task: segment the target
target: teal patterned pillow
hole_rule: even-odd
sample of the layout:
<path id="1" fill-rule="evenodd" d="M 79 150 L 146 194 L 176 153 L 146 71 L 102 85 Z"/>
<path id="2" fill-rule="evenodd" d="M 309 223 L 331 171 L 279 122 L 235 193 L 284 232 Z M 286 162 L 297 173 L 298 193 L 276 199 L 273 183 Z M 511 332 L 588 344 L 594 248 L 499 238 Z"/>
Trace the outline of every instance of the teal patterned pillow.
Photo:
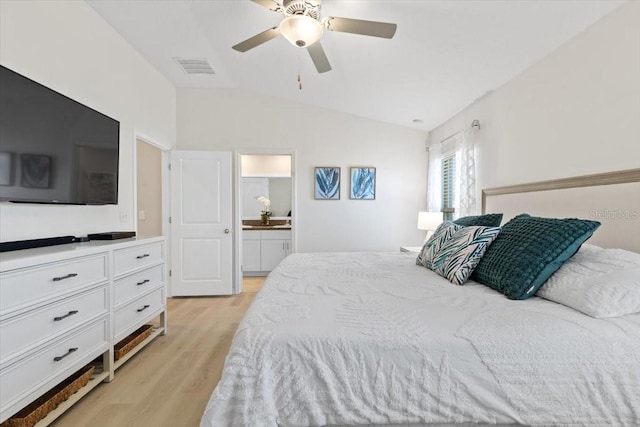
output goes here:
<path id="1" fill-rule="evenodd" d="M 466 226 L 478 226 L 499 227 L 502 221 L 503 215 L 502 213 L 493 213 L 489 214 L 475 216 L 468 216 L 459 218 L 452 222 L 456 224 Z"/>
<path id="2" fill-rule="evenodd" d="M 432 235 L 424 245 L 416 259 L 416 264 L 432 269 L 432 261 L 434 256 L 447 240 L 451 238 L 456 231 L 463 227 L 446 221 L 439 225 Z"/>
<path id="3" fill-rule="evenodd" d="M 556 270 L 577 251 L 599 226 L 599 222 L 572 218 L 566 219 L 542 218 L 521 214 L 510 220 L 503 228 L 499 236 L 487 251 L 474 272 L 473 279 L 502 293 L 511 299 L 525 299 L 533 295 Z"/>
<path id="4" fill-rule="evenodd" d="M 500 232 L 500 228 L 496 227 L 468 226 L 456 231 L 450 239 L 445 242 L 435 256 L 432 263 L 432 268 L 435 272 L 444 277 L 454 284 L 459 285 L 464 284 L 478 264 L 489 246 L 496 238 Z"/>

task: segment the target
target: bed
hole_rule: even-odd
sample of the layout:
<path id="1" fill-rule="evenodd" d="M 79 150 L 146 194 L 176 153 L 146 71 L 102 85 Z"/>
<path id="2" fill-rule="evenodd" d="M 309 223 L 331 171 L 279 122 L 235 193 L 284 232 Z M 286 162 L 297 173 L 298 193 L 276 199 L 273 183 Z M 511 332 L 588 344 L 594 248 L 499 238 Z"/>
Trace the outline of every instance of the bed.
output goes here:
<path id="1" fill-rule="evenodd" d="M 344 253 L 294 254 L 285 259 L 269 276 L 237 330 L 220 381 L 212 395 L 202 419 L 202 426 L 256 426 L 436 425 L 539 425 L 640 426 L 640 312 L 616 317 L 593 317 L 566 305 L 538 297 L 515 302 L 485 285 L 469 280 L 461 287 L 416 263 L 416 254 L 400 253 Z M 573 258 L 601 256 L 598 247 L 585 244 Z M 633 262 L 639 255 L 628 252 Z M 637 270 L 630 270 L 633 281 Z"/>

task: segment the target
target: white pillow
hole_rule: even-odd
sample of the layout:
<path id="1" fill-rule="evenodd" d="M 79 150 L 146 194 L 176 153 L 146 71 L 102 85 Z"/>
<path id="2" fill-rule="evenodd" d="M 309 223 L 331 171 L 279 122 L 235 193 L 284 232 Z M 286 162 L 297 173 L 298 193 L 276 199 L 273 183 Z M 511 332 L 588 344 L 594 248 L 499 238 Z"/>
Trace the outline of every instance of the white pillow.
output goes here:
<path id="1" fill-rule="evenodd" d="M 640 254 L 619 249 L 604 249 L 596 246 L 584 244 L 576 254 L 563 264 L 561 268 L 552 275 L 538 291 L 536 295 L 541 297 L 570 307 L 596 318 L 609 317 L 617 317 L 640 312 Z"/>

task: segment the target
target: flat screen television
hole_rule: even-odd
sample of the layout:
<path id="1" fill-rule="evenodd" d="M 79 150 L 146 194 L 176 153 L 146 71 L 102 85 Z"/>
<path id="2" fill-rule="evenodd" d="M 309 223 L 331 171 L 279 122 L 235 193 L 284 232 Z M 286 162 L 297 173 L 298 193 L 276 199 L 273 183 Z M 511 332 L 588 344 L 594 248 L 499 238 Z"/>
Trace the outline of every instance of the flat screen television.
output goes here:
<path id="1" fill-rule="evenodd" d="M 0 65 L 0 201 L 40 203 L 92 205 L 118 204 L 119 122 L 7 68 Z"/>

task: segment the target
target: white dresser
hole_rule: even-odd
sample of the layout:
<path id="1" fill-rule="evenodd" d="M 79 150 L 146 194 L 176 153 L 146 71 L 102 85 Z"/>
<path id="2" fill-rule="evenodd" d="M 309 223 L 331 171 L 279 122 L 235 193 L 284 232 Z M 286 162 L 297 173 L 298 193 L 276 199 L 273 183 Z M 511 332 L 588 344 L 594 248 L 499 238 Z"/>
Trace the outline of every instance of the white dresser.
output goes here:
<path id="1" fill-rule="evenodd" d="M 0 422 L 5 420 L 91 361 L 102 356 L 103 370 L 95 374 L 90 383 L 55 412 L 60 413 L 68 406 L 101 382 L 111 380 L 117 368 L 154 338 L 166 331 L 166 283 L 165 242 L 163 237 L 143 239 L 130 239 L 114 241 L 96 241 L 0 253 L 0 385 Z M 116 343 L 146 323 L 156 318 L 158 320 L 151 336 L 124 358 L 114 363 L 114 347 Z M 45 425 L 55 419 L 47 416 Z"/>

